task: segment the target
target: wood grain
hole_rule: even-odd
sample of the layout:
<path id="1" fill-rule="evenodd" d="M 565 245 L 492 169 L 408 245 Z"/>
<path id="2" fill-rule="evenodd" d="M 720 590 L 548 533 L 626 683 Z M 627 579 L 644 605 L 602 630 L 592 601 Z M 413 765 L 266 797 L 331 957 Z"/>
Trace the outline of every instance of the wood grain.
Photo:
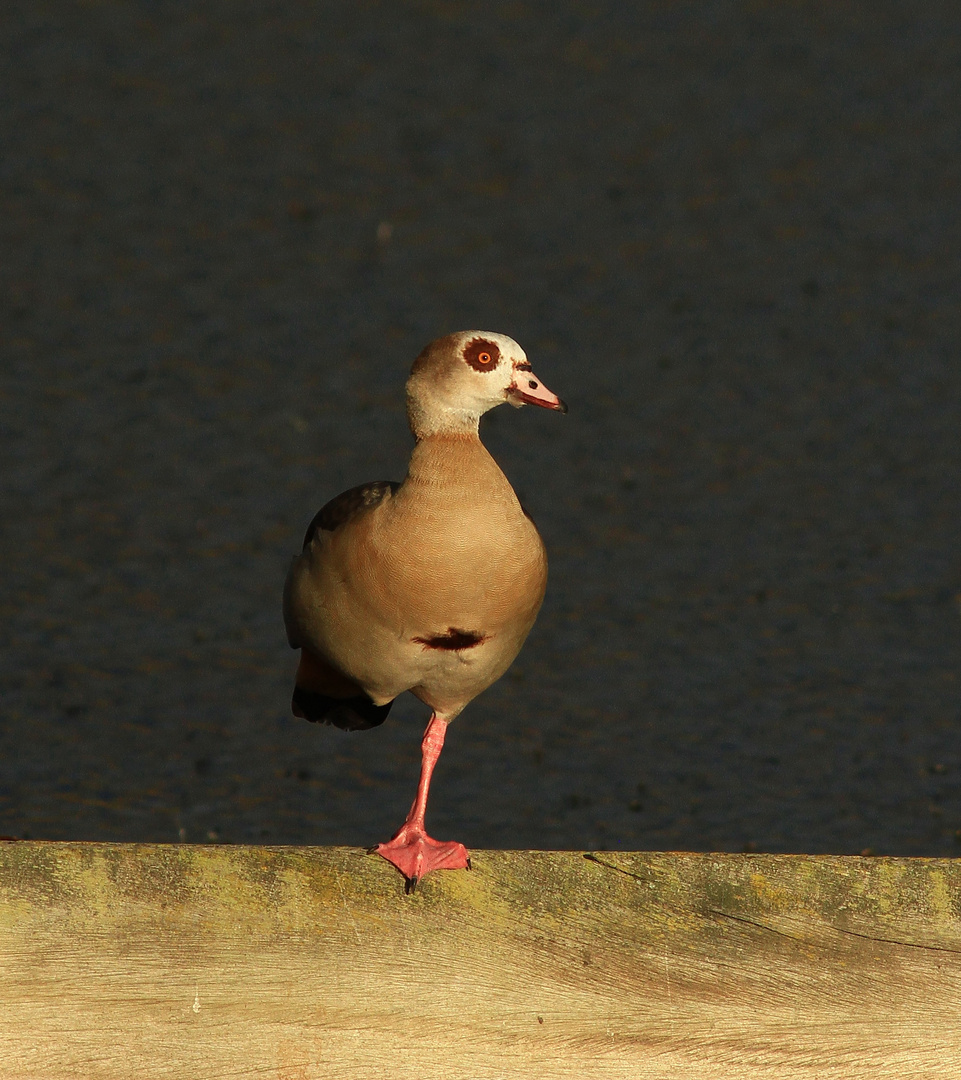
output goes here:
<path id="1" fill-rule="evenodd" d="M 80 844 L 20 842 L 0 845 L 0 1078 L 14 1080 L 169 1078 L 499 1080 L 503 1078 L 818 1078 L 816 1079 L 961 1077 L 961 862 L 953 860 L 649 853 L 474 852 L 474 872 L 434 873 L 408 898 L 390 865 L 352 849 Z"/>

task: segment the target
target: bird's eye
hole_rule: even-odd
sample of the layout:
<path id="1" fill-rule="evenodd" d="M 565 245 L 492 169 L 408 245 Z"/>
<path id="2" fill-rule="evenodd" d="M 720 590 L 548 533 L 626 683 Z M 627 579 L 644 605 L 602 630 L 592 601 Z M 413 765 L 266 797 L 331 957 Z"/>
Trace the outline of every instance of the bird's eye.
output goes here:
<path id="1" fill-rule="evenodd" d="M 483 372 L 489 372 L 496 369 L 502 355 L 495 343 L 484 339 L 474 339 L 464 350 L 462 355 L 467 364 L 476 371 Z"/>

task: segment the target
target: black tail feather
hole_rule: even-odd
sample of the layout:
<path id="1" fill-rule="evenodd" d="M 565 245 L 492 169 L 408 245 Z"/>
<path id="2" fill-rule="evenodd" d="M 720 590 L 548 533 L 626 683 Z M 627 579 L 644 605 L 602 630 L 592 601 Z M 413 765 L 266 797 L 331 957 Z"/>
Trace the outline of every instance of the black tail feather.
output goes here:
<path id="1" fill-rule="evenodd" d="M 390 710 L 392 702 L 379 706 L 364 694 L 348 698 L 335 698 L 295 686 L 291 704 L 294 714 L 311 722 L 320 722 L 333 725 L 343 730 L 365 730 L 383 724 Z"/>

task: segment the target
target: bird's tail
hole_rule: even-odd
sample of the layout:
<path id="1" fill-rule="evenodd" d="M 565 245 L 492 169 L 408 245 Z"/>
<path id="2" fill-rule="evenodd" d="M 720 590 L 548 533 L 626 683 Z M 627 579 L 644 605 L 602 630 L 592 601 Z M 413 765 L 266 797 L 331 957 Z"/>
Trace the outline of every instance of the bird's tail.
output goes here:
<path id="1" fill-rule="evenodd" d="M 341 674 L 315 654 L 302 648 L 291 705 L 294 715 L 312 722 L 331 724 L 344 730 L 365 730 L 382 724 L 389 713 L 392 702 L 377 706 L 361 687 Z"/>

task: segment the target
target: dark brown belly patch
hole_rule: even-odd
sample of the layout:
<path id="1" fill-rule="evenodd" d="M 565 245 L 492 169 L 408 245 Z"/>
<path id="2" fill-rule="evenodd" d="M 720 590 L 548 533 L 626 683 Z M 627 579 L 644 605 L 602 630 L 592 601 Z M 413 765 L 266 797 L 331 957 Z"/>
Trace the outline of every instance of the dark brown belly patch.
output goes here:
<path id="1" fill-rule="evenodd" d="M 413 639 L 416 643 L 422 644 L 426 648 L 453 651 L 459 651 L 474 647 L 484 641 L 486 637 L 482 632 L 470 631 L 449 627 L 446 633 L 427 637 L 417 637 Z"/>

